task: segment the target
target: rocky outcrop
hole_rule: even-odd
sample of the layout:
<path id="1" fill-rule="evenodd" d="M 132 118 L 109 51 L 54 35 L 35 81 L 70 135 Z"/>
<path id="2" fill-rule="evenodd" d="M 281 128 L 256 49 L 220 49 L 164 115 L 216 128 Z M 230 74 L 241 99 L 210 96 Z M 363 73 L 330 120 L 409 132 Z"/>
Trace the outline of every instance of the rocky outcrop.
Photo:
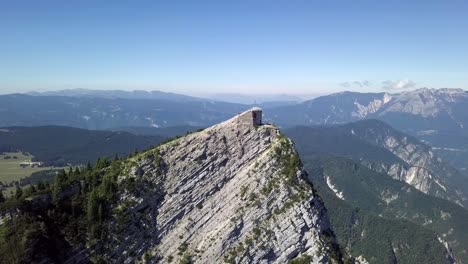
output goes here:
<path id="1" fill-rule="evenodd" d="M 362 121 L 362 123 L 367 122 L 374 123 L 372 127 L 363 125 L 352 128 L 352 134 L 368 142 L 384 148 L 399 158 L 401 161 L 396 163 L 380 162 L 372 162 L 364 161 L 363 163 L 372 169 L 389 174 L 393 178 L 405 182 L 423 192 L 432 195 L 452 201 L 462 206 L 468 206 L 468 199 L 466 194 L 455 183 L 455 179 L 460 178 L 459 172 L 454 169 L 435 156 L 430 147 L 424 144 L 412 137 L 404 134 L 393 129 L 384 123 L 376 121 Z"/>
<path id="2" fill-rule="evenodd" d="M 367 105 L 363 105 L 356 101 L 354 103 L 355 107 L 356 105 L 356 110 L 352 112 L 352 116 L 360 119 L 364 119 L 365 118 L 369 115 L 377 112 L 386 104 L 392 99 L 392 95 L 387 93 L 384 93 L 381 98 L 375 99 L 369 102 Z"/>
<path id="3" fill-rule="evenodd" d="M 127 166 L 119 178 L 120 184 L 127 187 L 121 192 L 118 204 L 114 207 L 109 238 L 100 246 L 108 250 L 104 258 L 118 263 L 130 263 L 137 259 L 151 262 L 242 263 L 285 263 L 295 258 L 313 263 L 340 262 L 340 254 L 329 226 L 327 212 L 320 198 L 306 181 L 306 175 L 291 141 L 280 134 L 277 128 L 269 125 L 253 126 L 241 121 L 244 115 L 253 115 L 248 111 L 229 120 L 199 132 L 180 138 L 138 155 L 126 161 Z"/>

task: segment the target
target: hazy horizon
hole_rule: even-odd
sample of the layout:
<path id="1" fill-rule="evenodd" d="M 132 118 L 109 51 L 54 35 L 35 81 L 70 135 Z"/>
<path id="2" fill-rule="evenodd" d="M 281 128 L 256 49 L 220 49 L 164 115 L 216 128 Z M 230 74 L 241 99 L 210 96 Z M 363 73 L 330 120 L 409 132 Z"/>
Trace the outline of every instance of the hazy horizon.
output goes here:
<path id="1" fill-rule="evenodd" d="M 48 93 L 70 91 L 108 91 L 110 92 L 115 91 L 136 92 L 140 91 L 151 92 L 159 92 L 170 93 L 216 100 L 230 102 L 248 100 L 254 100 L 256 99 L 264 102 L 273 101 L 303 101 L 313 99 L 317 97 L 338 93 L 347 92 L 376 93 L 385 92 L 393 94 L 404 92 L 413 91 L 424 88 L 433 89 L 461 89 L 465 91 L 468 91 L 467 89 L 455 87 L 441 87 L 437 88 L 431 87 L 414 87 L 402 90 L 394 91 L 387 91 L 386 89 L 365 91 L 357 89 L 345 89 L 343 86 L 343 89 L 334 91 L 327 92 L 327 91 L 312 93 L 278 92 L 263 93 L 255 91 L 247 92 L 224 91 L 218 92 L 216 90 L 211 92 L 205 91 L 198 92 L 196 91 L 181 92 L 165 89 L 111 89 L 113 88 L 105 89 L 73 88 L 65 89 L 45 90 L 31 90 L 11 92 L 4 92 L 0 91 L 0 95 L 5 95 L 18 93 L 23 94 L 44 93 Z M 225 99 L 225 98 L 234 97 L 231 99 Z"/>

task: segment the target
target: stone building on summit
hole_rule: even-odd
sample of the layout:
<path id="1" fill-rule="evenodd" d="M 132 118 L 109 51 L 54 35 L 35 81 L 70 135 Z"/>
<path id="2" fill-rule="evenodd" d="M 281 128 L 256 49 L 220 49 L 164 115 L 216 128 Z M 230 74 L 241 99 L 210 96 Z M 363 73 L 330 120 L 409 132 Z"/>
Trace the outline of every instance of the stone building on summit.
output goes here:
<path id="1" fill-rule="evenodd" d="M 238 119 L 241 124 L 253 126 L 258 126 L 262 125 L 262 109 L 257 107 L 253 107 L 253 108 L 247 111 L 242 113 L 238 118 Z"/>

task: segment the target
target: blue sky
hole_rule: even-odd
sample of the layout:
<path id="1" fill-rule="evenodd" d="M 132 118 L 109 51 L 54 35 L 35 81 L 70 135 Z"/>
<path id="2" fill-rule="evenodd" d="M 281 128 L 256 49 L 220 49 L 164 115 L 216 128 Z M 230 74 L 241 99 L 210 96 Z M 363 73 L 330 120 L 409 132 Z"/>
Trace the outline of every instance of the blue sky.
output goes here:
<path id="1" fill-rule="evenodd" d="M 65 89 L 69 88 L 158 90 L 196 94 L 220 92 L 314 94 L 321 94 L 343 90 L 373 91 L 410 89 L 420 87 L 451 87 L 468 88 L 468 1 L 311 1 L 254 0 L 246 1 L 72 1 L 18 1 L 0 1 L 0 93 Z"/>

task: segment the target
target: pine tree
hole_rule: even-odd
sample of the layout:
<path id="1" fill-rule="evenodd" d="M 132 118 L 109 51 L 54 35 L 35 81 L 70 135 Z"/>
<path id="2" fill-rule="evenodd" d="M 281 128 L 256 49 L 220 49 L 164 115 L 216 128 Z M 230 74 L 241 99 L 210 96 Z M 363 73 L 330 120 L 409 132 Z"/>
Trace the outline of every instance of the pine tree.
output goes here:
<path id="1" fill-rule="evenodd" d="M 60 187 L 67 181 L 67 175 L 64 169 L 60 169 L 56 177 L 55 184 Z"/>
<path id="2" fill-rule="evenodd" d="M 86 171 L 88 171 L 88 172 L 92 170 L 92 167 L 90 162 L 88 160 L 86 167 Z"/>
<path id="3" fill-rule="evenodd" d="M 107 159 L 108 158 L 102 157 L 104 158 L 99 158 L 96 163 L 94 168 L 99 170 L 107 167 L 110 163 Z"/>
<path id="4" fill-rule="evenodd" d="M 97 193 L 94 189 L 93 191 L 90 192 L 88 196 L 87 209 L 87 218 L 90 224 L 95 224 L 97 219 L 99 205 L 99 201 Z"/>
<path id="5" fill-rule="evenodd" d="M 41 190 L 45 190 L 46 188 L 46 187 L 43 181 L 41 181 L 43 180 L 39 181 L 37 185 L 37 189 L 41 191 Z"/>
<path id="6" fill-rule="evenodd" d="M 4 203 L 6 200 L 4 196 L 2 191 L 0 191 L 0 203 Z"/>
<path id="7" fill-rule="evenodd" d="M 27 196 L 32 194 L 36 192 L 36 190 L 35 186 L 31 184 L 32 185 L 29 185 L 25 192 L 27 195 Z"/>
<path id="8" fill-rule="evenodd" d="M 98 210 L 98 223 L 101 224 L 102 224 L 103 220 L 103 208 L 102 203 L 99 203 Z"/>
<path id="9" fill-rule="evenodd" d="M 97 193 L 95 189 L 89 193 L 88 197 L 87 206 L 87 218 L 91 237 L 96 238 L 99 234 L 100 219 L 100 215 L 102 208 L 99 202 L 99 198 Z"/>
<path id="10" fill-rule="evenodd" d="M 52 188 L 52 197 L 54 202 L 57 203 L 59 202 L 60 198 L 61 190 L 61 186 L 56 184 L 54 184 Z"/>
<path id="11" fill-rule="evenodd" d="M 16 191 L 15 195 L 16 199 L 20 199 L 23 194 L 23 191 L 21 187 L 17 186 L 16 187 Z"/>

